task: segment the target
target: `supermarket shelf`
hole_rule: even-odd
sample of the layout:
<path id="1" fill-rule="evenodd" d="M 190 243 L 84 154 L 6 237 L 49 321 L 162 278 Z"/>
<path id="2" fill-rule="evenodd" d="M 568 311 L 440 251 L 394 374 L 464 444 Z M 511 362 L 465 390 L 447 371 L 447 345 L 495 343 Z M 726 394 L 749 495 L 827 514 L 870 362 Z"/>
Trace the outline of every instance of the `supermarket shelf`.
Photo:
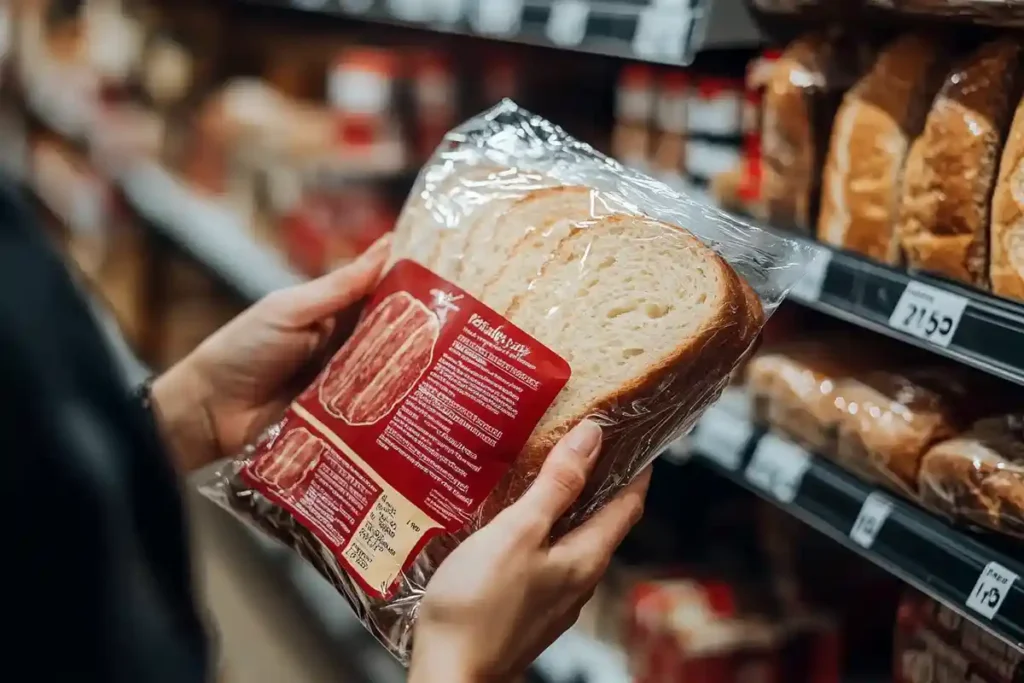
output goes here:
<path id="1" fill-rule="evenodd" d="M 267 5 L 450 33 L 455 33 L 669 64 L 689 64 L 697 53 L 711 49 L 755 47 L 761 43 L 761 36 L 744 0 L 434 0 L 430 2 L 415 0 L 244 0 L 252 4 Z"/>
<path id="2" fill-rule="evenodd" d="M 276 253 L 256 243 L 249 235 L 243 223 L 230 210 L 196 193 L 157 165 L 143 165 L 122 176 L 121 186 L 128 201 L 134 209 L 167 239 L 190 255 L 248 301 L 254 301 L 277 289 L 301 282 L 303 277 L 288 267 Z"/>
<path id="3" fill-rule="evenodd" d="M 830 462 L 762 430 L 753 429 L 747 417 L 735 414 L 719 405 L 707 412 L 690 439 L 695 460 L 772 502 L 911 585 L 965 616 L 1024 653 L 1024 569 L 1019 544 L 988 534 L 972 534 L 864 482 Z M 1003 576 L 1008 572 L 1021 578 L 1003 584 L 985 578 L 990 568 Z M 1002 602 L 987 616 L 988 607 L 978 602 Z"/>
<path id="4" fill-rule="evenodd" d="M 894 269 L 837 249 L 827 249 L 791 294 L 791 299 L 829 315 L 942 355 L 1024 386 L 1024 305 L 995 297 L 951 282 L 921 274 Z"/>

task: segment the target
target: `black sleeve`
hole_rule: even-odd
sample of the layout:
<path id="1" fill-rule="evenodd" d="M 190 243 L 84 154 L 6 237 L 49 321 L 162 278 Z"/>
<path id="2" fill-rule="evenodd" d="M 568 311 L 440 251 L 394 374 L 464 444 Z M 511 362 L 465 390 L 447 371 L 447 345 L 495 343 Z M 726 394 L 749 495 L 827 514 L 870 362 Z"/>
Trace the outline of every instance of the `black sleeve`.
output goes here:
<path id="1" fill-rule="evenodd" d="M 4 468 L 3 511 L 13 544 L 2 549 L 13 568 L 5 611 L 14 636 L 4 649 L 14 658 L 5 662 L 5 669 L 26 672 L 20 680 L 198 683 L 207 679 L 207 645 L 195 608 L 186 535 L 177 481 L 149 418 L 123 385 L 104 340 L 69 274 L 11 188 L 0 188 L 0 372 L 4 396 L 0 406 L 0 448 Z"/>

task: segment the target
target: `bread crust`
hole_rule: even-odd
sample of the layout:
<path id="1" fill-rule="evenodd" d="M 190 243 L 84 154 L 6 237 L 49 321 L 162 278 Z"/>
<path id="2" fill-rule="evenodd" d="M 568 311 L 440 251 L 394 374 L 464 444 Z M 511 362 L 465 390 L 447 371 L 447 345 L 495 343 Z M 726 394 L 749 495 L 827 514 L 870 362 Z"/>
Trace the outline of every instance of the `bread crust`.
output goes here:
<path id="1" fill-rule="evenodd" d="M 894 264 L 898 261 L 899 251 L 894 229 L 900 206 L 900 190 L 907 153 L 912 142 L 921 131 L 926 115 L 946 69 L 939 45 L 933 37 L 917 34 L 907 34 L 897 39 L 881 52 L 873 68 L 845 96 L 834 123 L 822 185 L 821 210 L 818 225 L 818 238 L 824 242 L 849 249 L 879 261 Z"/>
<path id="2" fill-rule="evenodd" d="M 990 276 L 993 292 L 999 295 L 1024 301 L 1024 96 L 1018 103 L 1000 164 L 998 178 L 992 200 L 990 237 L 991 249 Z"/>
<path id="3" fill-rule="evenodd" d="M 1022 47 L 1015 37 L 1006 37 L 986 43 L 955 67 L 947 77 L 929 115 L 915 150 L 921 158 L 906 174 L 897 230 L 901 247 L 910 266 L 982 287 L 988 287 L 988 244 L 989 204 L 997 170 L 998 156 L 1014 105 L 1020 93 Z"/>

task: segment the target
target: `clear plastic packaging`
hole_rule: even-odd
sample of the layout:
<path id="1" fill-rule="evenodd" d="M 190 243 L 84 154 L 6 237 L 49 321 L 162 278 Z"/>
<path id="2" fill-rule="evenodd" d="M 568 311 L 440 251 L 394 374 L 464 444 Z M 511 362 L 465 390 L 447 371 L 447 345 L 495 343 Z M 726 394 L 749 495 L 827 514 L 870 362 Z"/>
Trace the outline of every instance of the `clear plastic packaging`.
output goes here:
<path id="1" fill-rule="evenodd" d="M 1006 35 L 982 45 L 955 65 L 947 75 L 927 117 L 923 130 L 913 143 L 907 156 L 896 232 L 907 266 L 989 289 L 988 265 L 990 204 L 998 170 L 999 157 L 1014 109 L 1021 96 L 1024 46 L 1018 36 Z"/>
<path id="2" fill-rule="evenodd" d="M 580 419 L 590 416 L 605 428 L 603 452 L 584 494 L 555 531 L 560 534 L 582 522 L 638 474 L 666 445 L 687 431 L 727 384 L 731 371 L 751 349 L 763 324 L 814 255 L 814 248 L 750 227 L 599 154 L 550 123 L 506 101 L 450 132 L 419 176 L 396 227 L 390 268 L 377 287 L 355 332 L 316 379 L 257 444 L 224 467 L 202 489 L 206 495 L 300 553 L 343 593 L 367 626 L 398 659 L 408 661 L 418 604 L 436 567 L 465 538 L 526 491 L 555 441 Z"/>
<path id="3" fill-rule="evenodd" d="M 764 165 L 762 218 L 774 226 L 811 235 L 817 222 L 821 177 L 834 118 L 844 92 L 852 86 L 870 59 L 871 49 L 840 32 L 828 31 L 805 35 L 791 42 L 771 68 L 765 89 L 762 128 L 762 138 Z"/>
<path id="4" fill-rule="evenodd" d="M 924 504 L 951 517 L 992 530 L 1024 538 L 1024 412 L 979 420 L 968 431 L 932 447 L 923 458 L 919 476 L 920 494 Z"/>
<path id="5" fill-rule="evenodd" d="M 989 412 L 999 393 L 992 385 L 976 375 L 952 367 L 936 366 L 897 372 L 878 371 L 840 382 L 835 391 L 835 402 L 841 413 L 838 431 L 837 455 L 841 464 L 870 481 L 875 481 L 912 498 L 917 498 L 917 481 L 922 458 L 933 444 L 952 437 L 975 419 Z"/>

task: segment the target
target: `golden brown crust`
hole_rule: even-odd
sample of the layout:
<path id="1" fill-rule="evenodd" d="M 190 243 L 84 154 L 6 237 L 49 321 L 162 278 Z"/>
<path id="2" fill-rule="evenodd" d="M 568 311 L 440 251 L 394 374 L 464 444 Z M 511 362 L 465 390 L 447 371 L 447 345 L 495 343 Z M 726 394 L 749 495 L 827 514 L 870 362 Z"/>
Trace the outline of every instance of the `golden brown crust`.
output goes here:
<path id="1" fill-rule="evenodd" d="M 906 174 L 897 233 L 909 265 L 979 286 L 987 286 L 987 248 L 988 208 L 995 177 L 998 155 L 1013 106 L 1019 96 L 1022 46 L 1017 38 L 1007 37 L 985 44 L 963 61 L 950 73 L 929 114 L 919 142 L 922 161 Z"/>
<path id="2" fill-rule="evenodd" d="M 833 124 L 829 153 L 823 178 L 818 236 L 822 241 L 849 249 L 883 262 L 895 263 L 899 255 L 893 228 L 899 212 L 900 189 L 907 152 L 912 140 L 919 134 L 946 67 L 937 41 L 925 35 L 907 34 L 897 39 L 881 52 L 873 68 L 846 95 Z"/>
<path id="3" fill-rule="evenodd" d="M 991 251 L 990 276 L 993 293 L 1024 301 L 1024 97 L 1018 103 L 1008 139 L 1001 159 L 998 178 L 991 206 L 991 233 L 990 237 Z"/>

